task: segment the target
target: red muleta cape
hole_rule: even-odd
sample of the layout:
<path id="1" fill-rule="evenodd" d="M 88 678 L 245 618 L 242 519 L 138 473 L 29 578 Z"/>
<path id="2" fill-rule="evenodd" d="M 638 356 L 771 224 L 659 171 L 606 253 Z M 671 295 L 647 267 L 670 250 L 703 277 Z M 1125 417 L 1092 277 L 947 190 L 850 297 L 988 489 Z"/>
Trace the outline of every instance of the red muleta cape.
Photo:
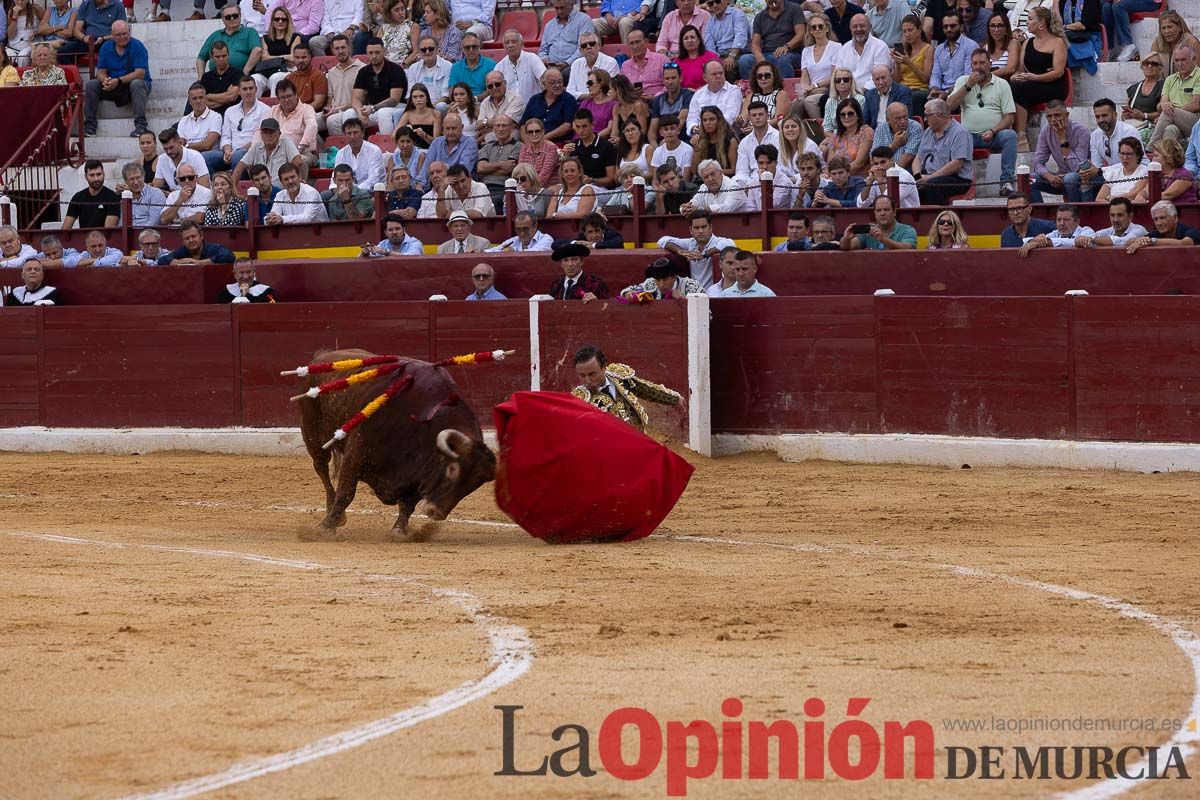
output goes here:
<path id="1" fill-rule="evenodd" d="M 621 420 L 570 395 L 556 392 L 517 392 L 493 409 L 500 450 L 494 488 L 498 505 L 531 535 L 557 544 L 599 538 L 630 542 L 650 535 L 669 513 L 686 487 L 694 468 L 679 456 Z"/>

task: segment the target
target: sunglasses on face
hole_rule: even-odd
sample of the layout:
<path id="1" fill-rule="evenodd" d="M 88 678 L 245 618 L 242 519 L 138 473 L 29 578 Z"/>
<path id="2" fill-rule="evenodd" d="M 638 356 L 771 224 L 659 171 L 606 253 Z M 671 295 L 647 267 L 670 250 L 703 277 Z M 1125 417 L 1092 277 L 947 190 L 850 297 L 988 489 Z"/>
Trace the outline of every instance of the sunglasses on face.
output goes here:
<path id="1" fill-rule="evenodd" d="M 840 77 L 834 79 L 834 83 L 850 83 L 851 79 L 847 77 Z"/>
<path id="2" fill-rule="evenodd" d="M 479 45 L 463 45 L 462 48 L 464 51 L 479 50 Z"/>
<path id="3" fill-rule="evenodd" d="M 476 274 L 471 277 L 476 280 L 482 280 L 487 279 L 492 276 L 488 274 Z"/>
<path id="4" fill-rule="evenodd" d="M 234 20 L 240 18 L 240 13 L 236 13 L 234 14 L 230 14 L 223 17 L 224 20 Z"/>
<path id="5" fill-rule="evenodd" d="M 184 182 L 190 182 L 196 180 L 196 176 L 188 175 L 177 176 L 177 181 L 181 183 Z"/>
<path id="6" fill-rule="evenodd" d="M 771 79 L 774 77 L 772 73 L 761 73 L 756 75 L 756 78 L 760 80 L 766 80 Z"/>
<path id="7" fill-rule="evenodd" d="M 523 176 L 518 179 L 519 183 L 528 183 L 530 180 L 527 176 Z"/>
<path id="8" fill-rule="evenodd" d="M 596 81 L 594 80 L 588 80 L 585 84 L 589 87 L 596 85 Z"/>
<path id="9" fill-rule="evenodd" d="M 815 24 L 810 26 L 810 30 L 825 30 L 828 28 L 822 24 Z"/>
<path id="10" fill-rule="evenodd" d="M 286 23 L 287 22 L 287 18 L 283 17 L 276 17 L 272 20 L 275 22 L 282 22 Z"/>
<path id="11" fill-rule="evenodd" d="M 845 119 L 853 118 L 857 118 L 857 113 L 853 111 L 844 111 L 839 113 L 839 117 Z"/>
<path id="12" fill-rule="evenodd" d="M 492 89 L 499 88 L 504 85 L 501 83 L 488 83 L 485 88 Z"/>
<path id="13" fill-rule="evenodd" d="M 1155 67 L 1160 68 L 1164 65 L 1154 61 L 1143 61 L 1142 64 L 1143 67 Z"/>
<path id="14" fill-rule="evenodd" d="M 590 48 L 598 46 L 598 42 L 585 42 L 578 45 L 582 48 Z"/>
<path id="15" fill-rule="evenodd" d="M 424 53 L 431 53 L 435 52 L 436 48 L 432 47 L 422 47 L 424 48 L 419 48 L 419 52 Z"/>
<path id="16" fill-rule="evenodd" d="M 940 219 L 936 222 L 938 226 L 953 226 L 953 220 L 947 219 Z"/>
<path id="17" fill-rule="evenodd" d="M 531 134 L 539 134 L 543 133 L 543 129 L 538 128 L 540 129 L 527 129 L 526 133 Z"/>

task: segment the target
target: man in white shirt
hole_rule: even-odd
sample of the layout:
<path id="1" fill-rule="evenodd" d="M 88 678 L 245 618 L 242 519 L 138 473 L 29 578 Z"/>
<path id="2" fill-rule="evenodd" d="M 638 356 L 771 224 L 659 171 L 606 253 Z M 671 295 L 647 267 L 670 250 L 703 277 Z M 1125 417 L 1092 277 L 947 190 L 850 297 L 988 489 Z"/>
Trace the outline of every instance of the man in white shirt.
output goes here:
<path id="1" fill-rule="evenodd" d="M 362 22 L 362 15 L 364 4 L 361 0 L 323 0 L 324 11 L 320 35 L 314 36 L 308 41 L 312 56 L 324 56 L 333 36 L 341 34 L 351 39 Z"/>
<path id="2" fill-rule="evenodd" d="M 449 76 L 452 64 L 438 54 L 438 42 L 431 37 L 426 36 L 420 39 L 418 47 L 420 58 L 406 69 L 406 75 L 410 89 L 418 83 L 425 85 L 429 92 L 430 101 L 440 113 L 447 108 L 449 101 Z"/>
<path id="3" fill-rule="evenodd" d="M 495 68 L 505 79 L 508 85 L 521 97 L 531 97 L 541 91 L 540 79 L 547 67 L 536 54 L 524 50 L 523 36 L 517 31 L 511 29 L 504 32 L 503 43 L 506 56 L 498 62 Z M 519 119 L 521 115 L 515 115 L 513 119 Z"/>
<path id="4" fill-rule="evenodd" d="M 1109 201 L 1110 226 L 1096 232 L 1094 236 L 1081 235 L 1076 238 L 1075 246 L 1079 248 L 1124 246 L 1133 240 L 1148 235 L 1146 228 L 1132 221 L 1133 205 L 1128 197 L 1116 197 Z"/>
<path id="5" fill-rule="evenodd" d="M 581 34 L 578 41 L 581 56 L 573 61 L 570 68 L 566 92 L 581 100 L 589 94 L 586 84 L 588 73 L 595 69 L 603 69 L 612 77 L 619 73 L 620 67 L 615 58 L 602 52 L 600 40 L 594 32 Z"/>
<path id="6" fill-rule="evenodd" d="M 176 178 L 177 169 L 184 164 L 190 165 L 193 169 L 199 184 L 206 187 L 210 185 L 207 165 L 203 156 L 199 153 L 186 147 L 182 138 L 174 128 L 169 128 L 159 133 L 159 140 L 163 147 L 163 157 L 158 158 L 152 184 L 162 190 L 174 190 L 179 188 Z"/>
<path id="7" fill-rule="evenodd" d="M 365 245 L 362 249 L 361 256 L 366 258 L 393 256 L 419 256 L 424 255 L 424 247 L 421 241 L 407 234 L 406 229 L 406 222 L 403 217 L 395 214 L 390 214 L 386 217 L 385 226 L 385 234 L 386 238 L 377 245 Z"/>
<path id="8" fill-rule="evenodd" d="M 266 215 L 264 221 L 265 225 L 298 224 L 328 221 L 328 217 L 324 203 L 319 192 L 313 187 L 301 182 L 297 168 L 291 163 L 282 166 L 279 170 L 279 178 L 284 188 L 274 199 L 271 212 Z"/>
<path id="9" fill-rule="evenodd" d="M 26 261 L 37 257 L 38 251 L 30 245 L 21 242 L 16 227 L 9 225 L 0 226 L 0 267 L 21 267 Z"/>
<path id="10" fill-rule="evenodd" d="M 448 169 L 447 178 L 440 200 L 437 205 L 437 218 L 447 220 L 452 212 L 463 211 L 473 219 L 496 215 L 495 209 L 490 192 L 485 184 L 472 180 L 470 172 L 465 165 L 455 164 Z"/>
<path id="11" fill-rule="evenodd" d="M 443 161 L 435 161 L 428 164 L 427 171 L 429 190 L 421 197 L 421 205 L 417 213 L 417 219 L 437 219 L 437 206 L 444 193 L 443 191 L 447 181 L 448 165 Z"/>
<path id="12" fill-rule="evenodd" d="M 339 149 L 335 159 L 335 166 L 343 164 L 348 165 L 354 172 L 355 183 L 358 187 L 367 191 L 373 191 L 375 185 L 386 183 L 384 159 L 381 148 L 374 144 L 364 140 L 365 130 L 361 120 L 352 117 L 343 124 L 343 131 L 347 139 L 347 145 Z"/>
<path id="13" fill-rule="evenodd" d="M 526 103 L 522 96 L 509 89 L 509 83 L 499 70 L 488 73 L 485 77 L 485 85 L 486 93 L 480 103 L 476 121 L 477 143 L 482 145 L 485 139 L 494 140 L 492 133 L 492 121 L 500 115 L 518 121 L 523 116 Z M 540 59 L 533 59 L 540 64 Z"/>
<path id="14" fill-rule="evenodd" d="M 741 112 L 742 94 L 738 86 L 727 83 L 723 66 L 719 61 L 709 61 L 704 68 L 705 85 L 696 90 L 689 105 L 686 128 L 686 135 L 692 135 L 698 125 L 701 109 L 707 106 L 716 106 L 721 110 L 728 124 L 732 125 Z"/>
<path id="15" fill-rule="evenodd" d="M 834 68 L 843 68 L 851 71 L 859 88 L 864 91 L 875 88 L 872 71 L 875 66 L 881 65 L 892 68 L 891 52 L 887 44 L 871 34 L 870 22 L 865 14 L 857 14 L 852 19 L 850 25 L 852 40 L 841 47 L 834 60 Z"/>
<path id="16" fill-rule="evenodd" d="M 778 148 L 772 144 L 762 144 L 755 148 L 755 167 L 745 179 L 739 176 L 737 180 L 745 186 L 747 201 L 745 211 L 757 211 L 761 209 L 762 183 L 763 176 L 769 173 L 772 177 L 772 192 L 771 207 L 775 209 L 791 208 L 794 203 L 796 191 L 792 178 L 778 169 Z"/>
<path id="17" fill-rule="evenodd" d="M 465 36 L 468 32 L 475 35 L 484 43 L 492 40 L 494 33 L 495 13 L 497 4 L 496 0 L 456 0 L 447 4 L 450 8 L 452 16 L 452 22 Z"/>
<path id="18" fill-rule="evenodd" d="M 657 241 L 658 246 L 671 252 L 682 256 L 689 261 L 690 276 L 706 289 L 713 283 L 712 274 L 712 257 L 721 253 L 727 247 L 737 247 L 734 241 L 714 234 L 711 217 L 707 211 L 696 211 L 690 215 L 690 230 L 692 237 L 687 239 L 665 236 Z"/>
<path id="19" fill-rule="evenodd" d="M 873 208 L 875 198 L 888 192 L 888 173 L 892 168 L 899 170 L 900 194 L 900 208 L 917 208 L 920 204 L 919 194 L 914 177 L 906 170 L 896 165 L 894 159 L 894 152 L 890 147 L 880 146 L 871 151 L 870 158 L 870 168 L 866 182 L 857 199 L 857 207 L 862 208 Z"/>
<path id="20" fill-rule="evenodd" d="M 200 153 L 205 161 L 208 173 L 214 172 L 223 165 L 222 152 L 219 147 L 221 132 L 222 118 L 220 113 L 208 107 L 206 100 L 207 94 L 203 84 L 195 82 L 188 89 L 188 102 L 190 111 L 181 118 L 176 129 L 185 142 L 186 146 Z"/>
<path id="21" fill-rule="evenodd" d="M 771 127 L 768 107 L 763 101 L 752 101 L 747 108 L 747 116 L 751 125 L 751 131 L 739 141 L 735 177 L 753 179 L 757 166 L 755 151 L 759 145 L 768 144 L 779 148 L 779 131 Z"/>
<path id="22" fill-rule="evenodd" d="M 234 170 L 249 148 L 261 123 L 270 113 L 270 107 L 258 99 L 257 84 L 251 76 L 244 76 L 239 80 L 238 90 L 240 102 L 225 111 L 220 142 L 223 162 L 216 168 Z"/>
<path id="23" fill-rule="evenodd" d="M 701 162 L 698 166 L 699 175 L 703 184 L 691 201 L 681 206 L 681 213 L 688 215 L 698 210 L 704 210 L 714 213 L 720 213 L 741 211 L 746 209 L 747 201 L 746 193 L 742 186 L 734 179 L 724 175 L 718 162 L 710 158 Z"/>
<path id="24" fill-rule="evenodd" d="M 1064 203 L 1056 209 L 1055 231 L 1024 239 L 1024 243 L 1017 253 L 1022 257 L 1027 257 L 1032 250 L 1045 247 L 1062 248 L 1075 248 L 1077 239 L 1091 240 L 1097 236 L 1091 227 L 1080 225 L 1078 207 Z"/>
<path id="25" fill-rule="evenodd" d="M 179 167 L 176 174 L 179 188 L 171 192 L 166 199 L 166 206 L 162 212 L 160 225 L 177 225 L 185 221 L 202 221 L 205 210 L 212 195 L 211 189 L 198 183 L 196 170 L 190 165 L 184 164 Z"/>
<path id="26" fill-rule="evenodd" d="M 1119 144 L 1122 139 L 1129 137 L 1138 138 L 1139 132 L 1129 124 L 1119 119 L 1115 103 L 1111 99 L 1103 98 L 1093 103 L 1093 111 L 1097 127 L 1092 130 L 1090 137 L 1090 159 L 1093 166 L 1088 170 L 1079 170 L 1081 181 L 1094 183 L 1098 174 L 1108 167 L 1120 165 Z"/>
<path id="27" fill-rule="evenodd" d="M 552 250 L 553 240 L 549 235 L 539 231 L 537 217 L 531 212 L 527 210 L 516 213 L 514 220 L 514 227 L 515 235 L 495 246 L 488 248 L 486 252 L 513 252 L 536 251 L 548 252 Z"/>

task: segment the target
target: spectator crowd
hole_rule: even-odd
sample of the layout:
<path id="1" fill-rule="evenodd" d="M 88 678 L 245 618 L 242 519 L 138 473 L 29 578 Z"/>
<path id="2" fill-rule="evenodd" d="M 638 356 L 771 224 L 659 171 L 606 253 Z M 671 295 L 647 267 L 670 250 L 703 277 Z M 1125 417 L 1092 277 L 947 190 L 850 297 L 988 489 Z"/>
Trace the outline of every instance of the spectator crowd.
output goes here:
<path id="1" fill-rule="evenodd" d="M 1098 100 L 1091 130 L 1069 117 L 1070 70 L 1098 57 L 1101 17 L 1108 21 L 1114 59 L 1132 59 L 1126 3 L 1018 2 L 1012 10 L 978 0 L 927 2 L 918 16 L 906 0 L 882 0 L 869 4 L 742 0 L 604 0 L 593 17 L 568 0 L 553 0 L 536 45 L 496 16 L 494 0 L 246 0 L 218 8 L 219 24 L 195 56 L 195 74 L 174 127 L 154 133 L 146 125 L 145 108 L 154 86 L 148 51 L 133 35 L 117 0 L 85 0 L 77 10 L 58 0 L 45 10 L 29 0 L 12 0 L 1 84 L 12 61 L 31 64 L 21 84 L 63 82 L 61 67 L 91 43 L 98 46 L 94 77 L 85 83 L 85 132 L 96 134 L 101 104 L 131 105 L 141 159 L 122 166 L 120 185 L 105 186 L 103 163 L 90 160 L 83 169 L 88 186 L 71 198 L 62 227 L 111 228 L 120 222 L 120 191 L 131 192 L 135 227 L 179 225 L 183 234 L 247 222 L 246 189 L 257 189 L 257 223 L 269 226 L 372 218 L 378 212 L 373 189 L 384 186 L 385 240 L 361 248 L 367 258 L 425 252 L 406 229 L 413 219 L 437 219 L 448 227 L 439 254 L 618 246 L 608 219 L 635 212 L 636 185 L 643 185 L 646 211 L 689 217 L 689 238 L 664 237 L 658 244 L 691 266 L 679 279 L 738 292 L 735 257 L 726 274 L 723 251 L 735 244 L 713 229 L 719 213 L 759 210 L 765 195 L 774 208 L 795 209 L 783 249 L 912 249 L 918 234 L 896 212 L 920 205 L 946 207 L 926 236 L 931 248 L 967 248 L 969 234 L 949 204 L 973 189 L 975 156 L 1000 154 L 999 190 L 1012 217 L 1005 244 L 1026 253 L 1040 247 L 1138 246 L 1191 239 L 1158 227 L 1135 238 L 1116 222 L 1107 231 L 1078 230 L 1074 204 L 1097 201 L 1126 211 L 1160 193 L 1154 214 L 1195 201 L 1200 142 L 1199 43 L 1178 15 L 1163 14 L 1154 48 L 1140 59 L 1145 78 L 1129 88 L 1127 104 Z M 43 267 L 133 263 L 90 234 L 86 253 L 52 258 L 46 249 L 3 253 L 6 267 L 36 255 Z M 161 254 L 156 263 L 232 263 L 232 255 L 193 241 L 186 253 Z M 495 244 L 471 232 L 476 219 L 514 212 L 512 237 Z M 1064 199 L 1052 231 L 1019 214 L 1045 192 Z M 540 219 L 575 220 L 579 239 L 555 243 L 537 228 Z M 873 222 L 837 230 L 824 209 L 869 208 Z M 1032 153 L 1031 189 L 1017 193 L 1018 153 Z M 634 295 L 671 292 L 660 267 Z M 1042 112 L 1045 122 L 1033 142 L 1025 133 L 1031 116 Z M 170 2 L 159 0 L 150 19 L 169 18 Z M 888 177 L 899 179 L 899 195 L 888 193 Z"/>

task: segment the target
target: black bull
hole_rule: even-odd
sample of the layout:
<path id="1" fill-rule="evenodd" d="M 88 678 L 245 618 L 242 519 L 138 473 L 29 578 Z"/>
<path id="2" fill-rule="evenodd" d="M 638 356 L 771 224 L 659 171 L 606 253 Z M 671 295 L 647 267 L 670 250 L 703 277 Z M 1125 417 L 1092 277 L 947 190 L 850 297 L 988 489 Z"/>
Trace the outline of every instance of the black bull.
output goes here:
<path id="1" fill-rule="evenodd" d="M 398 506 L 398 516 L 391 533 L 394 538 L 408 538 L 408 520 L 419 502 L 424 500 L 429 518 L 443 520 L 463 498 L 495 477 L 496 457 L 483 442 L 482 431 L 474 412 L 459 396 L 457 387 L 445 368 L 412 359 L 403 370 L 339 391 L 299 400 L 303 440 L 325 489 L 327 514 L 318 527 L 328 536 L 345 523 L 345 509 L 353 501 L 359 481 L 367 484 L 383 504 Z M 413 381 L 345 438 L 327 450 L 322 447 L 341 425 L 379 395 L 399 374 L 413 377 Z M 315 362 L 368 357 L 373 354 L 360 350 L 318 351 Z M 327 373 L 304 378 L 307 389 L 340 376 Z M 330 476 L 330 459 L 334 459 L 336 490 Z"/>

